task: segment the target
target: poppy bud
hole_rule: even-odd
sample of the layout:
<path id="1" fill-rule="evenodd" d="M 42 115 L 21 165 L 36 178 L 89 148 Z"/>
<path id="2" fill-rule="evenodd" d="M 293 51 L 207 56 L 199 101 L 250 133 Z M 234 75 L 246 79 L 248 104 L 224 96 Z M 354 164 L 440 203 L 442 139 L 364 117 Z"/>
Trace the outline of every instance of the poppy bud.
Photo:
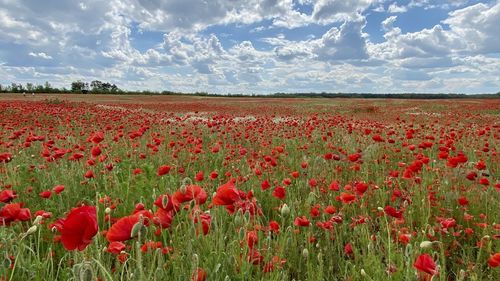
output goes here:
<path id="1" fill-rule="evenodd" d="M 34 225 L 30 227 L 25 234 L 25 236 L 27 236 L 36 232 L 37 230 L 37 225 Z"/>
<path id="2" fill-rule="evenodd" d="M 36 217 L 33 223 L 33 225 L 39 225 L 41 222 L 43 218 L 43 216 L 40 216 L 40 215 Z"/>
<path id="3" fill-rule="evenodd" d="M 309 254 L 309 252 L 307 248 L 304 248 L 302 252 L 302 256 L 306 259 L 308 258 Z"/>
<path id="4" fill-rule="evenodd" d="M 368 276 L 367 275 L 367 274 L 364 269 L 361 269 L 360 274 L 364 277 Z"/>
<path id="5" fill-rule="evenodd" d="M 111 208 L 107 207 L 105 210 L 105 214 L 110 214 L 111 212 Z"/>
<path id="6" fill-rule="evenodd" d="M 290 208 L 286 205 L 288 204 L 283 204 L 283 205 L 280 210 L 282 218 L 283 217 L 288 217 L 288 216 L 290 213 Z"/>
<path id="7" fill-rule="evenodd" d="M 141 234 L 144 234 L 146 230 L 146 229 L 143 223 L 144 219 L 144 218 L 142 215 L 140 219 L 137 223 L 136 222 L 132 228 L 130 236 L 133 237 L 135 237 L 139 235 L 144 236 Z"/>
<path id="8" fill-rule="evenodd" d="M 433 243 L 430 241 L 422 241 L 420 244 L 420 248 L 428 248 L 432 247 Z"/>

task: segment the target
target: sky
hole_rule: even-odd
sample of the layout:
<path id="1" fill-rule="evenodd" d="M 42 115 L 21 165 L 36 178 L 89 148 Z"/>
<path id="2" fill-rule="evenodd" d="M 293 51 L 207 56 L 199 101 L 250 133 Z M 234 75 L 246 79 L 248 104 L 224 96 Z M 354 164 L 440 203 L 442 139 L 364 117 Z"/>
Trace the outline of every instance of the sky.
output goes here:
<path id="1" fill-rule="evenodd" d="M 500 1 L 453 0 L 449 1 L 423 0 L 390 1 L 380 0 L 165 0 L 91 0 L 83 1 L 51 0 L 0 0 L 0 84 L 9 86 L 11 82 L 42 84 L 48 81 L 54 86 L 69 88 L 71 81 L 86 81 L 99 80 L 116 84 L 120 89 L 193 92 L 260 94 L 279 92 L 360 92 L 385 93 L 414 92 L 437 93 L 494 93 L 500 90 Z"/>

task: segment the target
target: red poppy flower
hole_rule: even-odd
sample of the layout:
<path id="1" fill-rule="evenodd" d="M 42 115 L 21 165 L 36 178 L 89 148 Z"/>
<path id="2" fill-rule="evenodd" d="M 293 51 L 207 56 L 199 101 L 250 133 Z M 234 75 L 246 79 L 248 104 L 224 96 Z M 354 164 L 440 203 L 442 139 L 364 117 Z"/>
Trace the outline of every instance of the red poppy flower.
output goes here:
<path id="1" fill-rule="evenodd" d="M 401 211 L 396 210 L 394 207 L 390 206 L 386 206 L 384 209 L 385 213 L 390 216 L 398 219 L 402 219 L 403 217 L 403 212 Z"/>
<path id="2" fill-rule="evenodd" d="M 225 184 L 221 186 L 217 189 L 216 195 L 213 199 L 213 204 L 216 205 L 232 205 L 239 200 L 240 200 L 240 196 L 238 191 L 235 186 L 233 181 L 230 181 Z"/>
<path id="3" fill-rule="evenodd" d="M 310 226 L 310 221 L 304 216 L 299 217 L 295 218 L 294 223 L 294 225 L 299 226 L 305 227 Z"/>
<path id="4" fill-rule="evenodd" d="M 193 274 L 192 273 L 191 281 L 205 281 L 207 277 L 207 275 L 206 271 L 201 268 L 197 268 Z"/>
<path id="5" fill-rule="evenodd" d="M 17 197 L 16 192 L 12 190 L 8 189 L 4 190 L 3 189 L 0 193 L 0 202 L 4 203 L 8 203 Z"/>
<path id="6" fill-rule="evenodd" d="M 84 177 L 90 179 L 90 178 L 94 178 L 95 176 L 93 171 L 92 170 L 88 170 L 84 175 Z"/>
<path id="7" fill-rule="evenodd" d="M 43 191 L 39 194 L 40 196 L 41 197 L 47 199 L 51 197 L 52 196 L 52 192 L 49 190 L 45 190 L 47 191 Z"/>
<path id="8" fill-rule="evenodd" d="M 56 186 L 51 190 L 57 194 L 62 193 L 60 192 L 64 191 L 65 187 L 64 185 L 58 185 Z"/>
<path id="9" fill-rule="evenodd" d="M 264 191 L 270 188 L 271 186 L 268 180 L 263 180 L 265 181 L 262 181 L 261 185 L 261 189 Z"/>
<path id="10" fill-rule="evenodd" d="M 176 202 L 181 203 L 188 202 L 193 200 L 197 203 L 196 204 L 200 205 L 205 203 L 207 199 L 207 195 L 204 189 L 197 185 L 189 185 L 185 187 L 185 191 L 183 192 L 180 190 L 176 191 L 173 195 L 172 199 Z"/>
<path id="11" fill-rule="evenodd" d="M 199 222 L 200 219 L 201 221 L 201 223 L 203 234 L 206 235 L 209 233 L 210 228 L 212 219 L 210 214 L 208 213 L 204 213 L 197 216 L 195 216 L 193 221 L 195 224 Z M 197 235 L 198 233 L 198 228 L 197 230 Z"/>
<path id="12" fill-rule="evenodd" d="M 273 191 L 273 196 L 281 200 L 285 199 L 286 195 L 286 190 L 281 186 L 276 187 Z"/>
<path id="13" fill-rule="evenodd" d="M 452 218 L 449 218 L 442 220 L 440 223 L 442 227 L 446 229 L 454 227 L 457 225 L 456 222 L 456 220 Z"/>
<path id="14" fill-rule="evenodd" d="M 269 230 L 275 233 L 279 233 L 279 229 L 280 227 L 278 223 L 279 222 L 274 221 L 270 221 L 269 224 Z"/>
<path id="15" fill-rule="evenodd" d="M 198 181 L 203 181 L 204 177 L 204 173 L 201 171 L 199 172 L 195 175 L 195 180 Z"/>
<path id="16" fill-rule="evenodd" d="M 436 265 L 432 257 L 427 254 L 422 254 L 420 255 L 419 255 L 414 263 L 414 268 L 415 268 L 420 271 L 431 275 L 435 275 L 439 272 L 436 271 Z"/>
<path id="17" fill-rule="evenodd" d="M 81 206 L 83 207 L 73 208 L 66 218 L 58 220 L 55 225 L 61 234 L 61 241 L 65 249 L 70 250 L 78 249 L 80 251 L 84 250 L 92 241 L 92 238 L 98 233 L 98 227 L 96 215 L 96 208 L 93 206 Z"/>
<path id="18" fill-rule="evenodd" d="M 490 257 L 488 261 L 488 265 L 493 268 L 499 267 L 500 265 L 500 252 L 498 252 L 491 256 Z"/>
<path id="19" fill-rule="evenodd" d="M 345 254 L 349 256 L 353 254 L 353 250 L 352 245 L 351 243 L 347 243 L 344 248 L 344 254 Z"/>
<path id="20" fill-rule="evenodd" d="M 171 167 L 167 165 L 163 165 L 158 168 L 157 174 L 158 176 L 162 176 L 170 172 Z"/>
<path id="21" fill-rule="evenodd" d="M 91 151 L 91 155 L 94 157 L 96 157 L 100 155 L 101 153 L 102 152 L 100 147 L 98 146 L 96 146 L 92 148 Z"/>
<path id="22" fill-rule="evenodd" d="M 113 224 L 107 232 L 106 237 L 109 242 L 118 241 L 124 241 L 128 240 L 132 238 L 132 230 L 135 224 L 139 222 L 141 215 L 147 218 L 151 219 L 153 215 L 147 211 L 140 211 L 138 213 L 120 218 L 120 219 Z M 147 224 L 147 219 L 144 222 L 144 224 Z"/>
<path id="23" fill-rule="evenodd" d="M 126 246 L 124 243 L 117 241 L 112 241 L 108 246 L 106 251 L 115 255 L 116 255 L 120 254 L 124 249 L 125 251 Z"/>
<path id="24" fill-rule="evenodd" d="M 339 198 L 344 204 L 348 204 L 356 200 L 356 198 L 354 194 L 348 193 L 341 193 L 341 196 L 340 194 Z"/>
<path id="25" fill-rule="evenodd" d="M 12 154 L 10 153 L 0 153 L 0 163 L 7 163 L 11 161 L 12 159 Z"/>
<path id="26" fill-rule="evenodd" d="M 30 219 L 31 217 L 31 213 L 29 209 L 27 208 L 21 208 L 21 204 L 19 203 L 13 203 L 3 206 L 3 207 L 0 211 L 0 225 L 10 225 L 10 223 L 16 221 L 16 220 L 21 221 L 26 221 Z"/>
<path id="27" fill-rule="evenodd" d="M 254 230 L 250 231 L 248 231 L 246 235 L 247 243 L 249 249 L 253 249 L 254 247 L 258 242 L 258 236 L 256 231 Z"/>
<path id="28" fill-rule="evenodd" d="M 172 210 L 168 211 L 164 209 L 160 208 L 155 212 L 153 219 L 153 221 L 154 223 L 162 228 L 169 228 L 172 222 L 174 213 L 173 212 Z"/>

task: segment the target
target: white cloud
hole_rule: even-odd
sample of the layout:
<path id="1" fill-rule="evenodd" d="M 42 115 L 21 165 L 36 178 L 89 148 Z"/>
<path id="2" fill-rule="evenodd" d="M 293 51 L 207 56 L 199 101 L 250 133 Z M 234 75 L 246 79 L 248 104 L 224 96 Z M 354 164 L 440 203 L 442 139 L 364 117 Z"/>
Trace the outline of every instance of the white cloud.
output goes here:
<path id="1" fill-rule="evenodd" d="M 317 45 L 314 52 L 319 60 L 324 61 L 347 60 L 363 60 L 368 58 L 366 47 L 366 40 L 362 30 L 365 24 L 364 20 L 359 21 L 353 21 L 345 22 L 338 28 L 334 27 L 324 34 L 321 39 L 317 40 Z"/>
<path id="2" fill-rule="evenodd" d="M 312 17 L 319 23 L 330 23 L 334 22 L 345 21 L 359 20 L 362 18 L 361 13 L 371 5 L 378 1 L 370 0 L 351 1 L 337 0 L 319 0 L 315 3 Z"/>
<path id="3" fill-rule="evenodd" d="M 407 7 L 405 6 L 398 6 L 396 2 L 394 2 L 388 7 L 387 11 L 390 13 L 403 13 L 407 12 Z"/>
<path id="4" fill-rule="evenodd" d="M 52 59 L 52 57 L 43 52 L 36 53 L 32 52 L 30 52 L 29 55 L 30 56 L 37 58 L 47 59 L 48 60 Z"/>
<path id="5" fill-rule="evenodd" d="M 500 52 L 500 42 L 498 39 L 498 29 L 500 25 L 500 2 L 497 2 L 495 5 L 491 6 L 481 3 L 451 12 L 449 18 L 443 21 L 443 23 L 448 24 L 452 32 L 461 38 L 467 45 L 466 51 L 481 53 L 489 53 Z"/>

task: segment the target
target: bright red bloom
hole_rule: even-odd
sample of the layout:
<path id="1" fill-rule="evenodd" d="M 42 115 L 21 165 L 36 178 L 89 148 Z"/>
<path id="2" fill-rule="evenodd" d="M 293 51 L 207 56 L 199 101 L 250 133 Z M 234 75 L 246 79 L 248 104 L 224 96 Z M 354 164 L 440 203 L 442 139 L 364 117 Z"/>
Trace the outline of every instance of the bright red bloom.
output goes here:
<path id="1" fill-rule="evenodd" d="M 99 156 L 102 152 L 99 146 L 94 146 L 91 150 L 91 154 L 94 158 L 95 157 Z"/>
<path id="2" fill-rule="evenodd" d="M 157 174 L 158 176 L 162 176 L 170 172 L 171 167 L 167 165 L 163 165 L 158 168 Z"/>
<path id="3" fill-rule="evenodd" d="M 279 233 L 279 228 L 280 228 L 279 224 L 275 221 L 270 221 L 269 224 L 269 230 L 274 232 L 275 233 Z"/>
<path id="4" fill-rule="evenodd" d="M 22 221 L 26 221 L 30 219 L 31 217 L 31 213 L 29 209 L 27 208 L 21 208 L 21 204 L 19 203 L 12 203 L 4 206 L 3 207 L 0 211 L 0 225 L 10 225 L 10 223 L 17 220 Z"/>
<path id="5" fill-rule="evenodd" d="M 394 207 L 390 206 L 386 206 L 384 209 L 385 213 L 390 216 L 398 219 L 402 219 L 403 217 L 403 212 L 401 211 L 396 210 Z"/>
<path id="6" fill-rule="evenodd" d="M 65 187 L 64 185 L 58 185 L 56 186 L 51 190 L 57 194 L 62 193 L 60 192 L 64 191 Z"/>
<path id="7" fill-rule="evenodd" d="M 469 201 L 468 200 L 465 196 L 462 196 L 462 197 L 458 199 L 458 201 L 459 205 L 464 206 L 468 205 Z"/>
<path id="8" fill-rule="evenodd" d="M 8 203 L 17 197 L 16 192 L 12 190 L 8 189 L 4 190 L 3 189 L 0 193 L 0 202 L 4 203 Z"/>
<path id="9" fill-rule="evenodd" d="M 349 154 L 348 158 L 351 162 L 355 162 L 357 161 L 361 158 L 361 154 L 359 153 L 355 153 L 350 155 Z"/>
<path id="10" fill-rule="evenodd" d="M 446 229 L 454 227 L 457 225 L 456 222 L 456 220 L 452 218 L 449 218 L 445 219 L 440 223 L 442 227 Z"/>
<path id="11" fill-rule="evenodd" d="M 93 206 L 81 206 L 83 207 L 73 208 L 67 216 L 66 218 L 60 219 L 54 224 L 61 234 L 61 241 L 65 249 L 70 250 L 78 249 L 80 251 L 84 250 L 92 241 L 93 237 L 98 233 L 98 227 L 96 215 L 96 208 Z"/>
<path id="12" fill-rule="evenodd" d="M 305 227 L 310 226 L 310 221 L 304 216 L 299 217 L 295 218 L 294 223 L 294 225 L 299 226 Z"/>
<path id="13" fill-rule="evenodd" d="M 344 254 L 349 255 L 347 256 L 353 255 L 353 250 L 352 245 L 351 243 L 347 243 L 344 248 Z"/>
<path id="14" fill-rule="evenodd" d="M 367 184 L 363 182 L 358 182 L 360 183 L 356 183 L 355 188 L 356 193 L 360 195 L 362 195 L 366 192 L 368 188 L 368 184 Z"/>
<path id="15" fill-rule="evenodd" d="M 171 225 L 173 218 L 174 213 L 170 210 L 171 211 L 166 211 L 165 209 L 159 208 L 155 213 L 153 219 L 154 224 L 159 226 L 162 228 L 169 228 Z"/>
<path id="16" fill-rule="evenodd" d="M 0 153 L 0 163 L 7 163 L 11 161 L 12 159 L 12 154 L 10 153 Z"/>
<path id="17" fill-rule="evenodd" d="M 91 141 L 96 144 L 97 144 L 104 140 L 104 133 L 102 132 L 97 132 L 93 134 L 89 139 Z"/>
<path id="18" fill-rule="evenodd" d="M 258 236 L 256 231 L 254 230 L 247 232 L 246 236 L 247 242 L 247 246 L 248 244 L 249 249 L 253 249 L 254 247 L 258 242 Z"/>
<path id="19" fill-rule="evenodd" d="M 414 268 L 415 268 L 420 271 L 431 275 L 435 275 L 438 273 L 436 269 L 436 265 L 432 257 L 427 254 L 422 254 L 420 255 L 419 255 L 414 263 Z"/>
<path id="20" fill-rule="evenodd" d="M 286 191 L 284 187 L 280 186 L 277 186 L 273 191 L 273 196 L 281 200 L 285 199 L 286 195 Z"/>
<path id="21" fill-rule="evenodd" d="M 223 205 L 225 206 L 232 205 L 239 200 L 240 200 L 240 195 L 238 191 L 235 186 L 233 181 L 230 181 L 225 184 L 221 186 L 217 189 L 216 195 L 213 199 L 213 204 L 216 205 Z"/>
<path id="22" fill-rule="evenodd" d="M 334 206 L 328 205 L 330 206 L 327 206 L 324 210 L 325 213 L 330 214 L 334 214 L 336 212 L 336 208 Z"/>
<path id="23" fill-rule="evenodd" d="M 500 265 L 500 252 L 498 252 L 491 256 L 490 257 L 488 261 L 488 265 L 493 268 L 499 267 Z"/>
<path id="24" fill-rule="evenodd" d="M 52 196 L 52 192 L 49 190 L 45 190 L 47 191 L 43 191 L 39 194 L 40 196 L 41 197 L 47 199 L 51 197 Z"/>
<path id="25" fill-rule="evenodd" d="M 146 220 L 152 218 L 152 214 L 147 211 L 140 211 L 140 212 L 127 216 L 121 218 L 113 224 L 107 232 L 106 237 L 109 242 L 118 241 L 124 241 L 128 240 L 132 238 L 132 230 L 135 224 L 139 222 L 141 215 L 146 218 L 143 223 L 146 225 L 148 221 Z"/>
<path id="26" fill-rule="evenodd" d="M 108 246 L 106 251 L 113 254 L 117 255 L 121 253 L 124 249 L 125 251 L 126 246 L 124 243 L 117 241 L 112 241 Z"/>
<path id="27" fill-rule="evenodd" d="M 90 179 L 90 178 L 94 178 L 95 176 L 93 171 L 92 170 L 88 170 L 84 175 L 84 177 Z"/>
<path id="28" fill-rule="evenodd" d="M 356 196 L 354 194 L 348 193 L 341 193 L 341 196 L 340 194 L 339 198 L 344 204 L 348 204 L 356 200 Z"/>
<path id="29" fill-rule="evenodd" d="M 201 268 L 197 268 L 193 274 L 191 278 L 191 281 L 205 281 L 207 277 L 207 275 L 206 271 Z"/>
<path id="30" fill-rule="evenodd" d="M 160 195 L 154 203 L 154 205 L 158 206 L 160 208 L 165 210 L 166 211 L 170 211 L 174 210 L 177 211 L 180 209 L 179 205 L 181 204 L 177 201 L 174 202 L 173 198 L 167 193 L 168 194 L 164 194 Z"/>
<path id="31" fill-rule="evenodd" d="M 188 202 L 193 200 L 197 203 L 196 204 L 200 205 L 205 203 L 207 199 L 207 195 L 204 189 L 197 185 L 189 185 L 185 187 L 185 191 L 183 192 L 180 190 L 176 191 L 173 195 L 172 199 L 176 202 L 181 203 Z"/>
<path id="32" fill-rule="evenodd" d="M 212 219 L 210 214 L 208 213 L 204 213 L 197 216 L 195 216 L 193 221 L 195 224 L 199 222 L 201 219 L 201 223 L 203 234 L 206 235 L 209 233 L 210 228 Z"/>
<path id="33" fill-rule="evenodd" d="M 268 180 L 264 180 L 261 184 L 261 188 L 263 191 L 269 189 L 271 186 Z"/>
<path id="34" fill-rule="evenodd" d="M 204 177 L 204 173 L 201 171 L 199 172 L 195 175 L 195 180 L 198 181 L 203 181 Z"/>
<path id="35" fill-rule="evenodd" d="M 338 182 L 336 181 L 334 181 L 330 184 L 329 189 L 333 191 L 338 191 L 340 190 L 340 186 Z"/>

